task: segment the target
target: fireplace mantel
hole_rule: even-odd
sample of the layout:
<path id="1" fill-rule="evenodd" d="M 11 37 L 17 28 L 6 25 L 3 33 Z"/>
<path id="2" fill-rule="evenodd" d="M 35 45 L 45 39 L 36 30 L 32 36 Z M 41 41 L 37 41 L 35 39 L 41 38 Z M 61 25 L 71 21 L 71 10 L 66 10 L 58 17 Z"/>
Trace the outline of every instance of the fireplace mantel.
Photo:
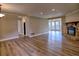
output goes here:
<path id="1" fill-rule="evenodd" d="M 71 24 L 75 24 L 76 26 L 79 22 L 79 21 L 74 21 L 76 22 L 66 22 L 66 25 Z"/>

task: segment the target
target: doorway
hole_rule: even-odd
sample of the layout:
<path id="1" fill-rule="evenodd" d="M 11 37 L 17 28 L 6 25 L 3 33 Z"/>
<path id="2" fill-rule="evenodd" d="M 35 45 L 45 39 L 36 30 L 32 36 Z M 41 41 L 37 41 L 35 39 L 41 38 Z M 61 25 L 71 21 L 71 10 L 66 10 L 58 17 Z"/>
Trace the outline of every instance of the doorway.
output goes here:
<path id="1" fill-rule="evenodd" d="M 18 33 L 20 37 L 27 36 L 27 26 L 26 21 L 22 20 L 18 20 Z"/>
<path id="2" fill-rule="evenodd" d="M 26 25 L 25 21 L 23 25 L 24 27 L 24 37 L 26 34 Z"/>

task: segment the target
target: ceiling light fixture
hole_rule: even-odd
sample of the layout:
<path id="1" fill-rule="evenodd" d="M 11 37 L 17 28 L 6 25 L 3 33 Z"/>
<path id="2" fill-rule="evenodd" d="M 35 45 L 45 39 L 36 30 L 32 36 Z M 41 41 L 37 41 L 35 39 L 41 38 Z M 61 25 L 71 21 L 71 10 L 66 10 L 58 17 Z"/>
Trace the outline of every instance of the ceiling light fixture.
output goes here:
<path id="1" fill-rule="evenodd" d="M 6 16 L 4 15 L 6 14 L 1 13 L 1 7 L 2 5 L 0 3 L 0 17 Z"/>
<path id="2" fill-rule="evenodd" d="M 55 11 L 55 9 L 52 9 L 52 11 Z"/>

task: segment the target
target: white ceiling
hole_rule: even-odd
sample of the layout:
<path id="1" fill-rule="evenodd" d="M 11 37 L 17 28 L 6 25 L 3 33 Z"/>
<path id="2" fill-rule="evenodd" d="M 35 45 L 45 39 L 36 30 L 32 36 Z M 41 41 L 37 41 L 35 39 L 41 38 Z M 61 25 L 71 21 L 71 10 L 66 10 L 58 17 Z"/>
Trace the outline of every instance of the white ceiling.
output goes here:
<path id="1" fill-rule="evenodd" d="M 2 6 L 2 10 L 7 12 L 20 13 L 26 15 L 34 16 L 38 17 L 45 18 L 55 17 L 62 16 L 77 9 L 79 9 L 79 4 L 75 3 L 10 3 L 4 4 L 3 2 Z M 54 11 L 50 10 L 52 9 L 57 9 Z M 40 12 L 43 12 L 43 15 L 40 14 Z"/>

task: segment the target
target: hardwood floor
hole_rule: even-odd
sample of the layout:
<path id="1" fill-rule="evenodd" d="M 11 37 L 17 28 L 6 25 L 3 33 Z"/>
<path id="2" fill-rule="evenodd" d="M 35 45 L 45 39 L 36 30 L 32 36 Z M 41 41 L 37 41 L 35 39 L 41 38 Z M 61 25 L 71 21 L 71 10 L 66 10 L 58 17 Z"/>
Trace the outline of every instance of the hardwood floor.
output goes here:
<path id="1" fill-rule="evenodd" d="M 4 42 L 0 42 L 0 56 L 79 56 L 79 41 L 74 41 L 70 40 L 65 37 L 62 36 L 61 32 L 49 32 L 49 34 L 47 34 L 35 37 L 31 38 L 27 37 L 17 39 L 5 41 Z"/>

